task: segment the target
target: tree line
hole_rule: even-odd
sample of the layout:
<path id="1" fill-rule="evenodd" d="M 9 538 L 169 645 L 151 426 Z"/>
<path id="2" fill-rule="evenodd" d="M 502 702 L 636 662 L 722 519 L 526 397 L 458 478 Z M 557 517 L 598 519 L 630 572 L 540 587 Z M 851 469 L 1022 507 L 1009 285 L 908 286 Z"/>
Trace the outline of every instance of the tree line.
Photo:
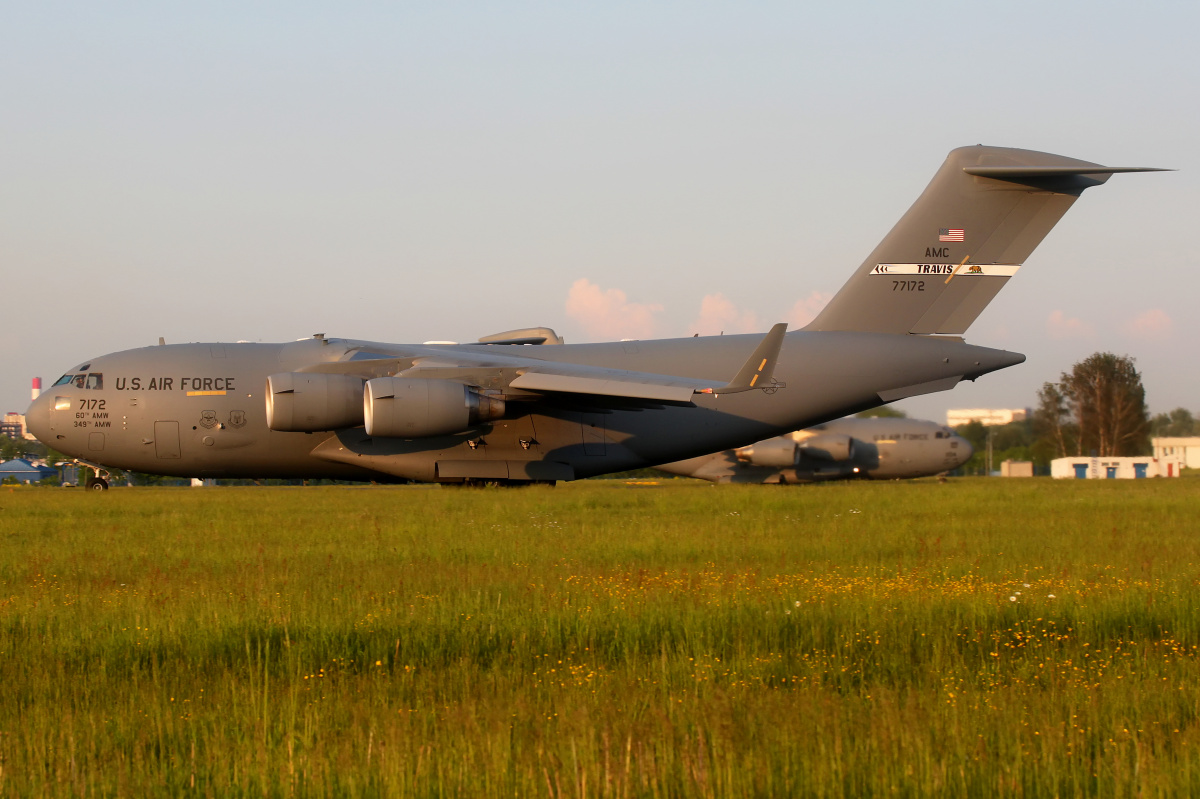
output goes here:
<path id="1" fill-rule="evenodd" d="M 1077 363 L 1070 370 L 1061 374 L 1058 382 L 1046 382 L 1038 392 L 1038 403 L 1032 414 L 1024 420 L 990 428 L 994 469 L 1004 460 L 1027 460 L 1046 467 L 1054 458 L 1083 456 L 1112 457 L 1147 455 L 1152 453 L 1151 439 L 1157 437 L 1182 437 L 1200 435 L 1200 421 L 1188 409 L 1180 408 L 1151 417 L 1146 406 L 1144 386 L 1134 358 L 1101 351 Z M 971 442 L 976 452 L 963 468 L 966 473 L 981 473 L 986 470 L 986 450 L 989 428 L 975 421 L 955 429 Z"/>

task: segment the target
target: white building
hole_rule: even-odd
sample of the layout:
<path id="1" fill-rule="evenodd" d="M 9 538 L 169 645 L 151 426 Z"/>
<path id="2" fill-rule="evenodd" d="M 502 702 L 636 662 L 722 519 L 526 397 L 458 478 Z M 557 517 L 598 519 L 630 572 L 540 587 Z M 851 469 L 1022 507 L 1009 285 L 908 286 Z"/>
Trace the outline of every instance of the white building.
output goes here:
<path id="1" fill-rule="evenodd" d="M 0 424 L 0 433 L 9 437 L 15 440 L 20 438 L 33 439 L 32 435 L 28 434 L 24 415 L 14 412 L 9 412 L 4 415 L 3 420 Z"/>
<path id="2" fill-rule="evenodd" d="M 1180 458 L 1157 459 L 1149 456 L 1131 457 L 1097 457 L 1081 456 L 1060 458 L 1051 461 L 1051 476 L 1056 479 L 1134 479 L 1154 477 L 1179 477 L 1183 464 Z"/>
<path id="3" fill-rule="evenodd" d="M 1182 460 L 1184 466 L 1188 468 L 1200 468 L 1200 437 L 1163 437 L 1151 439 L 1155 457 L 1160 459 L 1173 458 Z"/>
<path id="4" fill-rule="evenodd" d="M 947 425 L 953 427 L 977 421 L 986 426 L 1001 426 L 1017 421 L 1025 421 L 1028 413 L 1027 409 L 952 409 L 947 411 Z"/>
<path id="5" fill-rule="evenodd" d="M 1006 460 L 1001 463 L 1001 477 L 1034 477 L 1033 461 L 1022 461 Z"/>

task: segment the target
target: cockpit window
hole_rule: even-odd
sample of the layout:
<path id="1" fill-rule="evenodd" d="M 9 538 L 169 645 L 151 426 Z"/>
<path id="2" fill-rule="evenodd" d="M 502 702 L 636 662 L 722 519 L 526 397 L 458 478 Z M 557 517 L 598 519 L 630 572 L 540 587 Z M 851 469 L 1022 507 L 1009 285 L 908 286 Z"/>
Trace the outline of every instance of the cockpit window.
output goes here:
<path id="1" fill-rule="evenodd" d="M 94 389 L 99 390 L 103 390 L 103 377 L 102 373 L 88 373 L 86 374 L 65 374 L 54 383 L 53 386 L 72 385 L 78 388 Z"/>

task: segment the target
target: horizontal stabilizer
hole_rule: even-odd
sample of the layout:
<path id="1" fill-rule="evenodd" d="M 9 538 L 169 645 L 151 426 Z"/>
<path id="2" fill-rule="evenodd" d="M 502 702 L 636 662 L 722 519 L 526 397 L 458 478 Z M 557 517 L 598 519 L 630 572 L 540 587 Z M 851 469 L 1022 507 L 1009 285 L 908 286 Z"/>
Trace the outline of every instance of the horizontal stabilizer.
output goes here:
<path id="1" fill-rule="evenodd" d="M 1142 167 L 1107 167 L 1099 165 L 1087 166 L 986 166 L 964 167 L 963 171 L 970 175 L 1000 179 L 1010 179 L 1016 177 L 1037 177 L 1100 174 L 1107 174 L 1175 171 L 1170 169 Z"/>
<path id="2" fill-rule="evenodd" d="M 1173 171 L 1168 169 L 1139 167 L 1107 167 L 1099 165 L 1062 165 L 1032 166 L 971 166 L 963 168 L 963 172 L 969 175 L 1014 183 L 1043 191 L 1048 191 L 1077 196 L 1086 188 L 1102 185 L 1114 174 L 1129 173 Z"/>

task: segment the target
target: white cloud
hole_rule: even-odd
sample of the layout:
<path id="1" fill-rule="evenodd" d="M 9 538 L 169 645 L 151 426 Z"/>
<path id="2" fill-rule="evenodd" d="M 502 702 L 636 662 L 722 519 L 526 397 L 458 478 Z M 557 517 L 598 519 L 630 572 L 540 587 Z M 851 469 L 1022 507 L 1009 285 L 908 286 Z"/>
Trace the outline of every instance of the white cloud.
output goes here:
<path id="1" fill-rule="evenodd" d="M 654 337 L 656 325 L 655 314 L 664 311 L 661 304 L 630 303 L 625 292 L 618 289 L 604 289 L 582 277 L 571 285 L 565 305 L 566 314 L 581 324 L 590 335 L 606 339 L 646 339 Z"/>
<path id="2" fill-rule="evenodd" d="M 741 311 L 721 293 L 707 295 L 702 299 L 699 317 L 691 325 L 688 332 L 703 335 L 716 335 L 723 332 L 728 334 L 758 332 L 762 327 L 753 311 Z"/>
<path id="3" fill-rule="evenodd" d="M 1087 338 L 1093 336 L 1094 330 L 1090 324 L 1074 317 L 1067 317 L 1062 310 L 1053 310 L 1046 321 L 1046 331 L 1051 338 L 1058 339 Z"/>
<path id="4" fill-rule="evenodd" d="M 797 301 L 788 312 L 787 320 L 791 329 L 797 329 L 809 324 L 831 299 L 833 295 L 829 293 L 814 290 L 810 295 Z"/>
<path id="5" fill-rule="evenodd" d="M 787 321 L 791 330 L 806 326 L 825 306 L 834 295 L 820 291 L 813 291 L 810 295 L 796 301 L 781 320 L 771 319 L 764 321 L 753 311 L 741 310 L 730 300 L 721 293 L 706 295 L 702 300 L 700 313 L 687 331 L 704 335 L 716 335 L 722 332 L 729 334 L 759 332 L 764 330 L 775 321 Z"/>
<path id="6" fill-rule="evenodd" d="M 1164 311 L 1160 309 L 1150 309 L 1122 323 L 1122 330 L 1127 334 L 1137 338 L 1155 340 L 1164 340 L 1171 336 L 1173 325 L 1171 317 Z"/>

